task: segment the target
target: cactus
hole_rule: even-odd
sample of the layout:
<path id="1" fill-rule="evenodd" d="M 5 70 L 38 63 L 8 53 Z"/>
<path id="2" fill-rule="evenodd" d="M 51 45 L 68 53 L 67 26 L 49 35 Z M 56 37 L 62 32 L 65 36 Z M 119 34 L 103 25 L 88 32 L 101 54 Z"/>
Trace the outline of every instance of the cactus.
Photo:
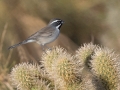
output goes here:
<path id="1" fill-rule="evenodd" d="M 49 87 L 49 83 L 47 86 L 48 81 L 46 80 L 45 82 L 45 74 L 43 70 L 39 68 L 41 67 L 40 66 L 36 64 L 32 64 L 34 65 L 27 63 L 24 63 L 17 65 L 13 68 L 10 76 L 11 78 L 11 82 L 13 82 L 13 85 L 17 87 L 18 90 L 50 90 Z"/>
<path id="2" fill-rule="evenodd" d="M 64 48 L 57 47 L 53 47 L 54 49 L 52 51 L 48 49 L 49 50 L 45 50 L 47 51 L 43 53 L 42 56 L 42 61 L 41 62 L 43 66 L 47 72 L 51 72 L 52 70 L 52 64 L 56 59 L 57 57 L 58 59 L 59 55 L 63 54 L 67 54 L 66 53 Z"/>
<path id="3" fill-rule="evenodd" d="M 91 58 L 91 56 L 94 52 L 94 50 L 99 46 L 95 45 L 94 45 L 91 43 L 87 44 L 85 44 L 76 51 L 76 57 L 78 58 L 78 62 L 82 64 L 80 65 L 87 66 L 88 66 L 88 63 Z"/>
<path id="4" fill-rule="evenodd" d="M 74 85 L 78 83 L 75 82 L 80 82 L 80 73 L 79 75 L 80 69 L 78 69 L 78 66 L 76 62 L 76 58 L 70 54 L 68 54 L 66 50 L 62 48 L 58 47 L 56 47 L 52 50 L 48 50 L 44 53 L 42 58 L 43 60 L 42 62 L 45 68 L 45 69 L 49 75 L 50 78 L 53 79 L 57 87 L 62 89 L 66 89 L 66 86 L 68 89 L 68 87 L 70 88 L 74 86 Z"/>
<path id="5" fill-rule="evenodd" d="M 96 49 L 94 55 L 92 57 L 91 64 L 92 70 L 91 70 L 94 75 L 95 75 L 102 80 L 102 82 L 106 90 L 120 90 L 120 60 L 117 54 L 114 53 L 114 51 L 107 48 L 100 48 L 100 47 Z"/>
<path id="6" fill-rule="evenodd" d="M 103 90 L 103 88 L 101 87 L 103 87 L 100 80 L 97 80 L 99 79 L 95 77 L 91 71 L 90 62 L 92 58 L 91 58 L 95 51 L 98 47 L 98 45 L 94 45 L 91 43 L 87 44 L 83 44 L 83 46 L 82 46 L 76 51 L 76 55 L 75 55 L 78 60 L 77 63 L 79 63 L 80 68 L 83 68 L 81 74 L 82 77 L 81 88 L 80 90 L 91 90 L 89 89 L 94 90 Z"/>
<path id="7" fill-rule="evenodd" d="M 53 47 L 53 49 L 51 50 L 46 50 L 43 54 L 41 63 L 43 68 L 41 70 L 41 65 L 31 64 L 25 63 L 17 65 L 14 67 L 11 73 L 11 80 L 16 87 L 21 90 L 120 90 L 120 76 L 119 71 L 120 73 L 120 67 L 119 65 L 120 61 L 118 55 L 116 55 L 112 50 L 105 48 L 97 46 L 99 45 L 94 45 L 92 43 L 86 44 L 85 44 L 80 48 L 76 51 L 76 55 L 72 55 L 67 52 L 68 51 L 60 47 Z"/>

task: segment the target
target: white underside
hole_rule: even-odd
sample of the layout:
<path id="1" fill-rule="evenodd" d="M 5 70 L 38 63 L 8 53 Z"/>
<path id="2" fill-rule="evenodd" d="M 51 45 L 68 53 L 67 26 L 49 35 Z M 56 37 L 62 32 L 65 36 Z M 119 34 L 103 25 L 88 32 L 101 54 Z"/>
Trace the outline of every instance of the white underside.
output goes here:
<path id="1" fill-rule="evenodd" d="M 36 40 L 29 40 L 26 42 L 31 43 L 29 42 L 34 42 Z"/>

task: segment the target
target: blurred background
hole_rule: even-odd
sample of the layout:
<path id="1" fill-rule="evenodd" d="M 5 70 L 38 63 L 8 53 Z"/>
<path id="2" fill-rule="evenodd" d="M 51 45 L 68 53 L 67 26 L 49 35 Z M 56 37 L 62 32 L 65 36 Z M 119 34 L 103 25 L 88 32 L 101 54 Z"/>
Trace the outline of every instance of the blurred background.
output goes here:
<path id="1" fill-rule="evenodd" d="M 65 22 L 61 29 L 61 33 L 58 39 L 56 40 L 52 43 L 47 46 L 50 47 L 55 46 L 59 46 L 63 47 L 69 51 L 67 52 L 73 53 L 84 43 L 94 42 L 92 43 L 97 44 L 116 50 L 115 51 L 119 53 L 120 53 L 120 1 L 118 0 L 0 0 L 0 90 L 14 90 L 10 83 L 9 79 L 9 74 L 13 66 L 21 62 L 35 62 L 39 63 L 39 62 L 41 58 L 42 51 L 39 44 L 34 43 L 30 43 L 11 50 L 7 50 L 8 47 L 19 42 L 20 42 L 25 39 L 29 36 L 42 28 L 47 25 L 48 22 L 53 18 L 59 18 L 65 21 Z"/>

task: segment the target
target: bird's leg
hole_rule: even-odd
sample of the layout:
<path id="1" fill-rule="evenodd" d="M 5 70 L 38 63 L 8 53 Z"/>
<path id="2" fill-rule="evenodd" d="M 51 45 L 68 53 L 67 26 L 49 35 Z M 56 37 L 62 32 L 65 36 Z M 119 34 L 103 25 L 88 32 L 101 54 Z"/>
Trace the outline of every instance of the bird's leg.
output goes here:
<path id="1" fill-rule="evenodd" d="M 44 45 L 41 45 L 42 50 L 45 51 Z"/>
<path id="2" fill-rule="evenodd" d="M 52 49 L 45 45 L 43 46 L 49 50 L 53 50 Z"/>
<path id="3" fill-rule="evenodd" d="M 45 51 L 45 49 L 51 50 L 53 50 L 45 45 L 41 45 L 43 51 Z"/>

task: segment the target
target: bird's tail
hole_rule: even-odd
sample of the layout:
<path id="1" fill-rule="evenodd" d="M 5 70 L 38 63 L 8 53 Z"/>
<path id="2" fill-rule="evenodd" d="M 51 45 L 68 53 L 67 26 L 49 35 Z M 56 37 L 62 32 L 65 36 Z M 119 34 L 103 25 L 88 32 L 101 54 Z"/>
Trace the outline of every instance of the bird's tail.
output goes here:
<path id="1" fill-rule="evenodd" d="M 25 40 L 19 43 L 9 47 L 8 49 L 11 49 L 19 46 L 23 44 L 30 43 L 28 42 L 33 42 L 33 40 Z"/>

